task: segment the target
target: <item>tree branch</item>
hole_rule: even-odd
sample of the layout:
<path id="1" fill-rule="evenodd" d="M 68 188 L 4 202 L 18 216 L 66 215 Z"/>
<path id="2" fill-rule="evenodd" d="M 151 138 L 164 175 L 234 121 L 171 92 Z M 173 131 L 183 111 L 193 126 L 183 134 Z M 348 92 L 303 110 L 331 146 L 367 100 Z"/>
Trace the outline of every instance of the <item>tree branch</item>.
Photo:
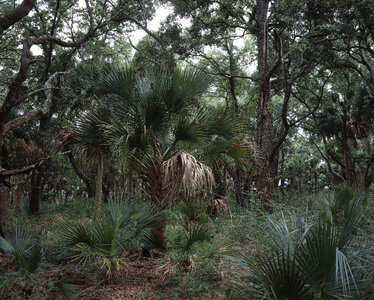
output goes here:
<path id="1" fill-rule="evenodd" d="M 0 18 L 0 36 L 2 36 L 2 33 L 7 29 L 19 21 L 23 18 L 28 15 L 28 14 L 33 8 L 36 2 L 36 0 L 24 0 L 22 3 L 11 12 Z"/>
<path id="2" fill-rule="evenodd" d="M 46 95 L 46 100 L 43 106 L 44 107 L 40 107 L 36 108 L 25 115 L 15 119 L 5 124 L 4 123 L 3 129 L 1 133 L 2 136 L 6 135 L 9 131 L 16 127 L 20 126 L 28 122 L 32 119 L 38 115 L 44 114 L 44 115 L 48 113 L 52 104 L 52 95 L 53 83 L 56 78 L 61 75 L 65 73 L 63 72 L 56 72 L 46 81 L 44 89 L 40 89 L 33 92 L 28 95 L 29 96 L 41 91 L 44 90 Z"/>

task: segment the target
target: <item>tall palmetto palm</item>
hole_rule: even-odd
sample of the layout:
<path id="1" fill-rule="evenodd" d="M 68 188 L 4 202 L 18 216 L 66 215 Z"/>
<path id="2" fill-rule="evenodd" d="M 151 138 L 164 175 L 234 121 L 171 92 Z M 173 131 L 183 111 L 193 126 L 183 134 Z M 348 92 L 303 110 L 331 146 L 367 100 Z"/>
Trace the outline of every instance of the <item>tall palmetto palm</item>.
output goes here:
<path id="1" fill-rule="evenodd" d="M 123 163 L 128 161 L 127 166 L 136 169 L 140 174 L 145 192 L 160 212 L 170 204 L 176 194 L 182 191 L 189 195 L 200 189 L 208 188 L 212 185 L 213 177 L 209 168 L 195 158 L 199 153 L 201 146 L 216 139 L 230 140 L 235 134 L 238 128 L 236 122 L 222 111 L 218 110 L 212 111 L 199 106 L 198 98 L 208 91 L 212 81 L 208 75 L 198 70 L 186 69 L 175 69 L 172 74 L 161 69 L 146 70 L 143 74 L 138 74 L 131 66 L 118 66 L 112 65 L 101 72 L 98 85 L 97 96 L 105 102 L 112 115 L 110 122 L 103 121 L 102 125 L 107 141 Z"/>
<path id="2" fill-rule="evenodd" d="M 75 143 L 79 145 L 82 150 L 85 151 L 88 156 L 97 159 L 97 172 L 96 176 L 95 199 L 94 216 L 97 217 L 100 213 L 102 198 L 102 190 L 104 166 L 104 157 L 105 152 L 108 148 L 107 140 L 102 127 L 103 122 L 108 122 L 111 120 L 111 116 L 110 112 L 106 106 L 99 102 L 95 102 L 89 110 L 85 111 L 79 119 L 74 129 L 74 133 L 73 138 Z"/>

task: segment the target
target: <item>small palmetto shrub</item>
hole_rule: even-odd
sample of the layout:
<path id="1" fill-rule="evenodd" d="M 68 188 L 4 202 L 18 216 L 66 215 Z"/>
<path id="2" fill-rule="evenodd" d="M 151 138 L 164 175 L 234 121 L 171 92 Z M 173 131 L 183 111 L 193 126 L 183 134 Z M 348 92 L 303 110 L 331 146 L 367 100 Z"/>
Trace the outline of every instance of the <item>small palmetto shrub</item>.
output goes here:
<path id="1" fill-rule="evenodd" d="M 43 253 L 41 246 L 37 244 L 31 242 L 30 234 L 21 226 L 17 226 L 14 235 L 7 240 L 1 237 L 0 238 L 0 252 L 4 253 L 4 255 L 11 257 L 17 264 L 22 272 L 27 276 L 34 273 L 38 271 L 42 261 Z"/>
<path id="2" fill-rule="evenodd" d="M 257 297 L 269 299 L 343 299 L 355 297 L 359 297 L 362 282 L 360 277 L 362 269 L 357 262 L 358 248 L 352 253 L 350 246 L 352 240 L 355 236 L 357 224 L 360 218 L 361 204 L 360 196 L 351 193 L 352 199 L 338 200 L 342 203 L 351 203 L 342 207 L 343 214 L 337 225 L 334 218 L 327 217 L 326 214 L 321 215 L 314 221 L 309 221 L 299 217 L 293 217 L 287 222 L 284 217 L 281 222 L 271 221 L 271 231 L 266 245 L 255 256 L 239 255 L 239 261 L 241 265 L 249 270 L 248 274 L 241 273 L 237 280 L 233 281 L 232 288 L 236 298 L 253 299 Z M 249 281 L 244 279 L 247 274 Z M 342 197 L 338 193 L 335 197 Z"/>
<path id="3" fill-rule="evenodd" d="M 96 265 L 106 282 L 112 283 L 117 280 L 121 269 L 125 263 L 123 254 L 136 244 L 138 245 L 143 244 L 143 246 L 150 240 L 149 233 L 149 229 L 159 224 L 162 220 L 161 214 L 155 214 L 153 209 L 148 206 L 139 207 L 136 203 L 128 203 L 117 201 L 111 201 L 103 212 L 100 219 L 96 220 L 92 223 L 81 223 L 63 222 L 61 225 L 63 243 L 73 251 L 72 260 L 82 264 L 92 262 Z"/>

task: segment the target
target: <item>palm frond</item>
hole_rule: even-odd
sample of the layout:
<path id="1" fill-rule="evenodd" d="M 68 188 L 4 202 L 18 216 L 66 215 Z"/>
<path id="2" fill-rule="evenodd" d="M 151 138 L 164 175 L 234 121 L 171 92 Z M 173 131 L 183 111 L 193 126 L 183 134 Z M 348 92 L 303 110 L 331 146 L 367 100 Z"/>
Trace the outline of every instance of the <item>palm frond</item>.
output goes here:
<path id="1" fill-rule="evenodd" d="M 207 92 L 213 81 L 212 80 L 211 76 L 197 69 L 193 69 L 185 68 L 184 70 L 180 69 L 176 69 L 173 74 L 170 85 L 169 92 L 169 96 L 166 100 L 166 105 L 169 111 L 175 113 L 179 113 L 185 107 L 193 102 L 199 96 Z"/>
<path id="2" fill-rule="evenodd" d="M 199 242 L 206 241 L 210 240 L 212 237 L 212 231 L 211 227 L 207 224 L 202 224 L 192 225 L 187 222 L 189 221 L 186 221 L 183 226 L 185 238 L 181 241 L 180 241 L 178 246 L 187 252 L 190 251 L 193 246 L 194 245 Z"/>
<path id="3" fill-rule="evenodd" d="M 40 245 L 31 243 L 29 235 L 26 231 L 21 225 L 16 227 L 15 235 L 8 241 L 1 237 L 0 238 L 0 251 L 11 257 L 16 261 L 20 268 L 26 275 L 37 272 L 41 264 L 43 256 L 43 250 Z"/>
<path id="4" fill-rule="evenodd" d="M 165 179 L 166 184 L 170 186 L 170 190 L 177 191 L 182 191 L 188 195 L 192 195 L 198 191 L 204 189 L 211 190 L 214 180 L 212 172 L 210 168 L 198 160 L 190 154 L 182 152 L 175 155 L 166 161 L 162 164 L 162 168 L 165 175 Z"/>
<path id="5" fill-rule="evenodd" d="M 62 221 L 60 227 L 61 229 L 62 227 L 62 236 L 63 242 L 66 246 L 71 247 L 76 245 L 77 244 L 82 243 L 87 245 L 90 247 L 94 247 L 94 246 L 97 242 L 93 236 L 92 235 L 91 230 L 91 226 L 90 224 L 80 223 L 74 223 L 66 221 Z"/>
<path id="6" fill-rule="evenodd" d="M 107 66 L 101 70 L 99 78 L 99 91 L 103 94 L 110 94 L 119 96 L 119 98 L 115 98 L 123 104 L 126 103 L 131 103 L 135 97 L 135 92 L 134 87 L 136 84 L 137 78 L 137 74 L 135 70 L 132 66 L 128 65 L 121 65 L 117 63 L 115 65 L 114 63 Z"/>
<path id="7" fill-rule="evenodd" d="M 77 123 L 74 129 L 75 134 L 78 136 L 78 143 L 89 146 L 93 146 L 99 148 L 104 147 L 108 142 L 104 132 L 104 125 L 111 123 L 111 113 L 107 106 L 102 103 L 98 102 L 95 104 L 82 114 Z"/>
<path id="8" fill-rule="evenodd" d="M 103 213 L 103 220 L 111 224 L 114 228 L 123 229 L 127 228 L 133 222 L 133 218 L 137 212 L 135 202 L 131 202 L 116 200 L 110 200 Z"/>
<path id="9" fill-rule="evenodd" d="M 262 285 L 266 290 L 268 295 L 273 299 L 306 299 L 311 293 L 310 288 L 297 265 L 295 258 L 289 249 L 285 247 L 285 249 L 266 254 L 263 254 L 256 258 L 259 263 L 255 264 L 251 261 L 247 262 L 252 272 L 250 276 L 254 283 Z"/>

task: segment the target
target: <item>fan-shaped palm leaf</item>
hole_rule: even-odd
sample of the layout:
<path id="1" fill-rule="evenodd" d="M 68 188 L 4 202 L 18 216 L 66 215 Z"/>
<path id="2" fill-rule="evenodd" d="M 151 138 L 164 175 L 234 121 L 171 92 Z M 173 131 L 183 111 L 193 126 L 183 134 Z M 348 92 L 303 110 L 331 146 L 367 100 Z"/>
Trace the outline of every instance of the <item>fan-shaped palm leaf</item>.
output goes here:
<path id="1" fill-rule="evenodd" d="M 41 264 L 43 255 L 43 251 L 39 244 L 32 244 L 30 241 L 29 235 L 22 226 L 17 226 L 16 228 L 15 235 L 8 241 L 1 237 L 0 238 L 0 251 L 7 255 L 12 257 L 17 263 L 22 271 L 27 275 L 37 272 Z"/>
<path id="2" fill-rule="evenodd" d="M 103 212 L 101 218 L 93 223 L 81 223 L 61 222 L 63 244 L 73 250 L 73 260 L 83 264 L 89 261 L 95 262 L 104 274 L 107 281 L 112 282 L 118 277 L 120 269 L 123 264 L 122 254 L 129 249 L 129 245 L 134 245 L 134 240 L 140 240 L 143 236 L 146 240 L 149 236 L 149 229 L 154 226 L 158 225 L 162 217 L 154 212 L 154 210 L 148 207 L 138 208 L 137 204 L 115 201 L 111 201 L 108 206 Z"/>

